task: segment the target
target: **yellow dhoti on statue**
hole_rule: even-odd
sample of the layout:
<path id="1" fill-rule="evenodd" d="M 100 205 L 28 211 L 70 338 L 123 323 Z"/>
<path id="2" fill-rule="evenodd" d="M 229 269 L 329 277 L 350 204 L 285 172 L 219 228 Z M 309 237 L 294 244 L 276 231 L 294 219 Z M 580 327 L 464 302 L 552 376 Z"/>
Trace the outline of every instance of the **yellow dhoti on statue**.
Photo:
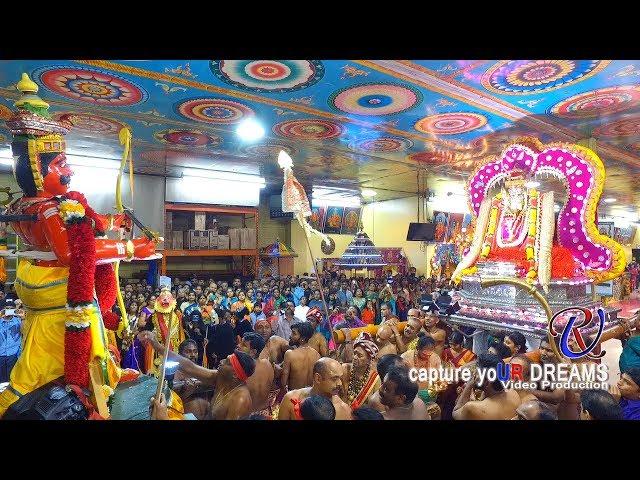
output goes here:
<path id="1" fill-rule="evenodd" d="M 67 284 L 69 271 L 68 267 L 46 267 L 38 266 L 26 260 L 21 260 L 17 268 L 15 286 L 16 292 L 23 303 L 26 313 L 22 326 L 22 351 L 11 373 L 9 387 L 0 394 L 0 417 L 20 397 L 64 375 L 64 345 L 67 293 Z M 98 361 L 102 367 L 104 382 L 114 388 L 122 371 L 112 361 L 107 349 L 108 342 L 106 332 L 99 314 L 91 321 L 92 350 L 91 358 Z"/>

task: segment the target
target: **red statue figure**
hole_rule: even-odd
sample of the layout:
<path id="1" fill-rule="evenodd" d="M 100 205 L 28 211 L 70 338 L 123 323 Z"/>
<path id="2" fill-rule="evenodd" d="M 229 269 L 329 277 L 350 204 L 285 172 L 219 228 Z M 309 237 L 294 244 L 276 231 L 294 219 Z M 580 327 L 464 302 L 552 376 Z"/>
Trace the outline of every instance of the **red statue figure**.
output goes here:
<path id="1" fill-rule="evenodd" d="M 116 300 L 117 284 L 111 262 L 149 257 L 155 253 L 155 241 L 146 237 L 123 241 L 106 239 L 105 232 L 112 229 L 131 229 L 131 222 L 123 215 L 100 215 L 93 211 L 82 194 L 67 190 L 73 171 L 66 162 L 64 136 L 71 126 L 53 120 L 48 111 L 48 104 L 37 96 L 38 86 L 25 73 L 17 86 L 23 95 L 15 104 L 17 111 L 6 123 L 13 135 L 14 176 L 24 195 L 10 204 L 6 213 L 16 234 L 27 247 L 17 268 L 15 288 L 27 312 L 23 327 L 23 351 L 11 374 L 10 385 L 0 396 L 0 417 L 20 397 L 64 375 L 65 382 L 77 393 L 89 389 L 94 403 L 112 393 L 122 373 L 110 355 L 105 327 L 110 330 L 118 329 L 119 318 L 111 310 Z M 106 403 L 100 410 L 104 418 Z"/>

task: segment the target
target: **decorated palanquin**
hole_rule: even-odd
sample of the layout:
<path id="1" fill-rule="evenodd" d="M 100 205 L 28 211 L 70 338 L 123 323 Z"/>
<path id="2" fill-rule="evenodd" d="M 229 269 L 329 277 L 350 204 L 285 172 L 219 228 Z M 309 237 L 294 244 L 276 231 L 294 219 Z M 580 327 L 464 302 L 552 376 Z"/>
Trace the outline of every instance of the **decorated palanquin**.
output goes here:
<path id="1" fill-rule="evenodd" d="M 506 148 L 500 156 L 481 166 L 470 178 L 468 187 L 470 207 L 477 218 L 472 243 L 453 274 L 454 283 L 462 282 L 460 309 L 451 321 L 477 327 L 507 327 L 537 336 L 545 335 L 548 321 L 542 308 L 526 290 L 508 284 L 481 288 L 481 279 L 504 278 L 520 278 L 542 291 L 554 312 L 569 307 L 584 307 L 595 311 L 601 305 L 594 300 L 594 284 L 618 277 L 625 269 L 625 256 L 621 246 L 612 239 L 599 233 L 595 223 L 596 211 L 605 179 L 605 169 L 600 159 L 592 150 L 578 145 L 566 144 L 542 145 L 538 140 L 528 138 Z M 549 188 L 551 177 L 559 180 L 566 190 L 567 198 L 556 219 L 554 191 Z M 615 312 L 608 312 L 607 323 L 615 321 Z"/>
<path id="2" fill-rule="evenodd" d="M 4 216 L 24 246 L 20 251 L 2 253 L 17 256 L 19 260 L 16 273 L 15 289 L 23 304 L 26 314 L 22 327 L 23 338 L 21 354 L 11 373 L 9 386 L 0 395 L 0 417 L 16 402 L 27 398 L 30 393 L 62 376 L 68 389 L 73 390 L 87 409 L 89 418 L 105 418 L 109 416 L 107 401 L 119 382 L 134 378 L 138 372 L 121 369 L 118 364 L 118 352 L 114 345 L 114 333 L 126 324 L 112 310 L 119 292 L 116 265 L 119 260 L 157 258 L 154 239 L 147 237 L 118 240 L 107 239 L 107 230 L 131 230 L 132 222 L 123 212 L 113 215 L 100 215 L 91 208 L 82 193 L 67 190 L 73 172 L 66 162 L 64 137 L 71 125 L 55 121 L 48 112 L 49 105 L 36 95 L 38 87 L 25 73 L 17 86 L 22 95 L 15 103 L 17 110 L 6 123 L 13 136 L 14 175 L 23 195 L 8 205 Z"/>
<path id="3" fill-rule="evenodd" d="M 377 249 L 382 256 L 382 263 L 387 264 L 383 267 L 372 269 L 375 278 L 385 278 L 390 270 L 394 274 L 404 275 L 408 273 L 411 266 L 409 260 L 401 247 L 378 247 Z M 341 260 L 339 257 L 326 257 L 321 259 L 323 268 L 323 270 L 328 270 Z"/>

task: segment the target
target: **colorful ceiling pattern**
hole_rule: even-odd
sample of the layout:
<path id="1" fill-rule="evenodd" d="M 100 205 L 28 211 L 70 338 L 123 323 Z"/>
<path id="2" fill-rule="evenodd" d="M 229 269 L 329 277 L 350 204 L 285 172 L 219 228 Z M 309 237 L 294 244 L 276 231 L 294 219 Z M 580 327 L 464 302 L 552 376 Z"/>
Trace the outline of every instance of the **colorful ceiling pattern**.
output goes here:
<path id="1" fill-rule="evenodd" d="M 276 187 L 281 180 L 275 158 L 281 148 L 293 156 L 299 178 L 304 182 L 356 188 L 379 188 L 380 199 L 408 196 L 417 191 L 417 169 L 426 169 L 432 177 L 464 179 L 477 165 L 520 136 L 533 135 L 545 142 L 562 141 L 574 142 L 591 137 L 597 139 L 598 151 L 608 169 L 607 189 L 628 204 L 640 202 L 640 181 L 635 173 L 640 165 L 640 60 L 282 60 L 252 60 L 114 61 L 92 60 L 62 61 L 0 60 L 0 119 L 6 119 L 18 94 L 14 86 L 24 71 L 41 87 L 39 94 L 50 103 L 53 114 L 75 126 L 68 138 L 69 150 L 92 156 L 118 158 L 120 150 L 117 133 L 124 125 L 133 129 L 135 169 L 141 173 L 178 174 L 183 166 L 207 168 L 223 165 L 239 171 L 261 173 Z M 238 122 L 251 117 L 263 124 L 267 137 L 255 143 L 242 142 L 234 132 Z M 7 129 L 0 126 L 0 149 L 11 139 Z"/>

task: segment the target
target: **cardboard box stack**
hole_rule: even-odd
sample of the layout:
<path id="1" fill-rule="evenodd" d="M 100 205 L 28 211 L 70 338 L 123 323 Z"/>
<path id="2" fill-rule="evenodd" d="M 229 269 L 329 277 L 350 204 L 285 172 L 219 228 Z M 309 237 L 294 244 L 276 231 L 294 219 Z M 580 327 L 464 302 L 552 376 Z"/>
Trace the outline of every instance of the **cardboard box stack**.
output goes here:
<path id="1" fill-rule="evenodd" d="M 229 228 L 229 234 L 230 244 L 229 248 L 233 250 L 235 250 L 240 249 L 241 229 L 237 228 Z"/>
<path id="2" fill-rule="evenodd" d="M 219 242 L 218 230 L 217 229 L 215 230 L 207 230 L 208 234 L 209 243 L 209 247 L 208 248 L 213 250 L 219 248 L 218 244 Z"/>
<path id="3" fill-rule="evenodd" d="M 183 249 L 184 241 L 184 233 L 181 231 L 172 231 L 171 234 L 172 247 L 171 248 L 175 250 L 181 250 Z"/>
<path id="4" fill-rule="evenodd" d="M 212 215 L 204 212 L 187 212 L 177 211 L 175 212 L 166 212 L 165 219 L 165 248 L 176 250 L 186 249 L 193 250 L 242 250 L 257 249 L 256 228 L 231 228 L 225 225 L 220 225 Z"/>
<path id="5" fill-rule="evenodd" d="M 208 231 L 204 230 L 194 230 L 196 229 L 184 232 L 184 248 L 187 249 L 194 250 L 209 249 L 209 238 Z"/>
<path id="6" fill-rule="evenodd" d="M 218 249 L 223 250 L 229 250 L 230 248 L 230 236 L 228 235 L 218 235 Z"/>
<path id="7" fill-rule="evenodd" d="M 240 231 L 240 248 L 244 250 L 245 249 L 256 249 L 257 247 L 256 234 L 256 230 L 253 228 L 241 228 Z"/>
<path id="8" fill-rule="evenodd" d="M 204 212 L 195 212 L 195 215 L 194 230 L 197 230 L 202 231 L 206 229 L 205 227 L 206 219 L 206 213 Z"/>

